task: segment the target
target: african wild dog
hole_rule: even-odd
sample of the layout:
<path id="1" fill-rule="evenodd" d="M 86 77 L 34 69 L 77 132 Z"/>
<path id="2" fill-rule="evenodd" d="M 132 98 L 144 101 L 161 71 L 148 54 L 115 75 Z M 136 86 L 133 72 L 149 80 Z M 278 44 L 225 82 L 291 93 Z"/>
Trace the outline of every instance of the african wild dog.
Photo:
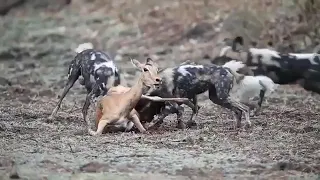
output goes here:
<path id="1" fill-rule="evenodd" d="M 269 77 L 261 75 L 255 76 L 249 76 L 245 75 L 239 82 L 240 83 L 235 84 L 230 92 L 230 96 L 235 98 L 236 99 L 250 107 L 250 109 L 255 109 L 255 111 L 252 115 L 256 114 L 261 108 L 262 103 L 265 97 L 269 96 L 272 93 L 276 90 L 279 85 L 280 84 L 275 84 Z M 226 67 L 230 69 L 235 73 L 241 68 L 242 68 L 246 65 L 242 62 L 233 60 L 224 64 L 223 67 Z M 257 104 L 253 102 L 255 98 L 258 98 Z"/>
<path id="2" fill-rule="evenodd" d="M 77 54 L 70 64 L 68 70 L 68 79 L 61 96 L 60 96 L 59 100 L 50 117 L 53 118 L 59 109 L 62 101 L 73 85 L 79 78 L 79 83 L 85 87 L 87 91 L 87 94 L 84 106 L 83 105 L 82 112 L 85 123 L 87 116 L 87 112 L 92 100 L 96 98 L 101 95 L 103 95 L 107 92 L 110 87 L 120 85 L 120 75 L 118 70 L 116 66 L 111 57 L 107 54 L 101 51 L 90 48 L 89 49 L 81 47 L 76 49 Z"/>
<path id="3" fill-rule="evenodd" d="M 199 65 L 194 63 L 190 64 L 185 64 L 172 68 L 168 68 L 160 73 L 163 82 L 157 90 L 161 93 L 160 97 L 168 96 L 181 97 L 186 97 L 191 100 L 195 106 L 193 109 L 192 115 L 188 122 L 188 125 L 196 125 L 195 121 L 192 119 L 199 109 L 197 103 L 197 95 L 209 91 L 209 99 L 214 103 L 231 110 L 236 114 L 237 127 L 240 127 L 242 113 L 245 113 L 245 117 L 249 127 L 251 124 L 249 117 L 249 107 L 232 99 L 229 95 L 229 93 L 233 86 L 239 78 L 239 74 L 234 74 L 232 70 L 214 65 Z M 159 126 L 165 117 L 172 113 L 177 113 L 178 125 L 179 126 L 183 125 L 181 118 L 184 109 L 177 103 L 172 105 L 167 104 L 160 114 L 157 120 L 153 122 L 150 128 Z"/>
<path id="4" fill-rule="evenodd" d="M 219 64 L 228 62 L 230 59 L 239 60 L 243 62 L 253 71 L 254 75 L 264 75 L 270 77 L 275 83 L 282 84 L 290 84 L 295 83 L 299 80 L 302 80 L 303 84 L 301 84 L 305 89 L 320 93 L 320 79 L 317 77 L 320 77 L 320 55 L 315 53 L 308 53 L 304 54 L 296 53 L 281 53 L 274 50 L 270 48 L 256 48 L 254 43 L 251 47 L 244 51 L 238 48 L 238 47 L 243 45 L 243 39 L 239 36 L 234 39 L 232 46 L 227 46 L 222 49 L 220 55 L 213 60 L 212 59 L 212 63 L 217 63 Z"/>

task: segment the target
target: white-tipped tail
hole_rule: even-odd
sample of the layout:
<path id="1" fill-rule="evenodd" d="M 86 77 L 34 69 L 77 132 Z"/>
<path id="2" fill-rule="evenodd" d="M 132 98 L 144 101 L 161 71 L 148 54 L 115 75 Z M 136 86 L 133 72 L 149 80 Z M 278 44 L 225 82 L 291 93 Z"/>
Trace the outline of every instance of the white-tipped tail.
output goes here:
<path id="1" fill-rule="evenodd" d="M 79 53 L 85 50 L 89 49 L 93 49 L 93 44 L 89 42 L 90 43 L 86 43 L 80 44 L 78 46 L 74 51 L 77 53 Z"/>
<path id="2" fill-rule="evenodd" d="M 232 60 L 228 62 L 223 65 L 223 67 L 229 68 L 230 69 L 235 72 L 236 72 L 240 69 L 246 66 L 243 62 L 234 60 Z"/>

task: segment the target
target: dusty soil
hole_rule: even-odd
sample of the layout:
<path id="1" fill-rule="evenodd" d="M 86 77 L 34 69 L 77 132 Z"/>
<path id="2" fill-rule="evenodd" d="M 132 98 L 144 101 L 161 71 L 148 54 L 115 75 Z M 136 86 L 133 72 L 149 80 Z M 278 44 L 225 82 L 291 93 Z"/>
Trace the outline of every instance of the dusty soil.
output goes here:
<path id="1" fill-rule="evenodd" d="M 118 58 L 116 62 L 126 79 L 128 86 L 132 84 L 136 73 L 126 59 L 129 55 L 142 60 L 148 55 L 157 59 L 161 66 L 166 67 L 190 58 L 203 59 L 203 46 L 210 47 L 206 41 L 197 40 L 203 44 L 190 43 L 186 38 L 177 40 L 173 43 L 162 39 L 165 43 L 145 41 L 138 46 L 135 26 L 130 26 L 123 23 L 111 24 L 113 16 L 107 17 L 94 11 L 88 16 L 80 14 L 84 10 L 75 5 L 53 13 L 40 10 L 33 12 L 27 6 L 16 10 L 1 19 L 1 30 L 5 35 L 1 37 L 0 50 L 0 159 L 0 171 L 2 179 L 17 178 L 28 179 L 170 179 L 279 179 L 294 177 L 301 179 L 320 179 L 320 117 L 319 110 L 320 96 L 306 91 L 295 85 L 281 86 L 264 104 L 260 115 L 252 118 L 253 127 L 248 130 L 234 131 L 232 117 L 228 111 L 215 105 L 208 100 L 206 94 L 199 96 L 201 108 L 196 120 L 199 125 L 197 129 L 179 130 L 175 128 L 176 123 L 174 114 L 168 117 L 162 127 L 148 135 L 129 133 L 112 133 L 97 137 L 88 136 L 81 118 L 81 108 L 84 102 L 85 91 L 77 82 L 63 102 L 55 120 L 49 122 L 48 117 L 57 102 L 57 97 L 61 92 L 66 79 L 67 66 L 74 55 L 73 50 L 80 42 L 91 41 L 99 48 L 105 49 Z M 192 112 L 186 106 L 184 117 L 188 118 Z M 94 29 L 100 29 L 97 36 L 92 35 Z M 120 47 L 124 46 L 121 42 L 127 45 L 122 50 L 116 51 Z M 202 63 L 209 63 L 204 59 Z"/>

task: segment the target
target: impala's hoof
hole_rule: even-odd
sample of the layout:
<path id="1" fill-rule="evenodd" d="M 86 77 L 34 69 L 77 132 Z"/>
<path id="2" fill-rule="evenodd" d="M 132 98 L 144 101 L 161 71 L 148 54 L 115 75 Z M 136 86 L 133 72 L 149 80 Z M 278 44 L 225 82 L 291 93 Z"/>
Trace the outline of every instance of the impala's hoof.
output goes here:
<path id="1" fill-rule="evenodd" d="M 99 134 L 97 132 L 92 130 L 88 130 L 89 135 L 93 136 L 97 136 Z"/>

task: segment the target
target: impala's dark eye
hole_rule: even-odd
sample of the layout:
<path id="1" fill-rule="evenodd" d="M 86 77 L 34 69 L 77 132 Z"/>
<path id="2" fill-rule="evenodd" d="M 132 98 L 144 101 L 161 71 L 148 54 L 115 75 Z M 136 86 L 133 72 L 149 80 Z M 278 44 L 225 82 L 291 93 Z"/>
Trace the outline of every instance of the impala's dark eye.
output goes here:
<path id="1" fill-rule="evenodd" d="M 146 68 L 144 68 L 143 71 L 146 72 L 149 70 Z"/>

